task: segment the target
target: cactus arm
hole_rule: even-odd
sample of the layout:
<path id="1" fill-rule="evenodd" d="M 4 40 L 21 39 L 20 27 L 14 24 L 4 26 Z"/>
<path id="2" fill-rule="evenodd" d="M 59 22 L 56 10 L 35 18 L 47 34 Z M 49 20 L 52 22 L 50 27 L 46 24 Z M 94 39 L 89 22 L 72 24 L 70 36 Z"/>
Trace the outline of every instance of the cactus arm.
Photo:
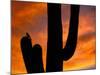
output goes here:
<path id="1" fill-rule="evenodd" d="M 79 19 L 79 10 L 80 6 L 78 5 L 71 5 L 71 11 L 70 24 L 68 37 L 65 47 L 63 50 L 63 56 L 64 60 L 67 60 L 72 57 L 75 51 L 76 46 L 77 42 L 78 31 L 78 27 L 79 23 L 78 25 Z"/>
<path id="2" fill-rule="evenodd" d="M 27 34 L 26 32 L 26 34 L 23 38 L 22 36 L 21 43 L 21 49 L 24 61 L 27 72 L 30 73 L 31 71 L 31 63 L 30 56 L 30 52 L 32 49 L 32 44 L 31 39 Z"/>
<path id="3" fill-rule="evenodd" d="M 21 42 L 21 48 L 24 61 L 26 69 L 28 73 L 37 73 L 44 72 L 44 70 L 42 60 L 42 50 L 41 46 L 37 44 L 32 47 L 32 44 L 30 35 L 27 33 L 26 32 L 26 36 L 22 37 Z"/>
<path id="4" fill-rule="evenodd" d="M 35 44 L 32 49 L 31 53 L 32 61 L 32 68 L 34 69 L 31 69 L 35 72 L 33 73 L 40 73 L 44 72 L 43 64 L 42 57 L 42 49 L 40 45 L 39 44 Z"/>

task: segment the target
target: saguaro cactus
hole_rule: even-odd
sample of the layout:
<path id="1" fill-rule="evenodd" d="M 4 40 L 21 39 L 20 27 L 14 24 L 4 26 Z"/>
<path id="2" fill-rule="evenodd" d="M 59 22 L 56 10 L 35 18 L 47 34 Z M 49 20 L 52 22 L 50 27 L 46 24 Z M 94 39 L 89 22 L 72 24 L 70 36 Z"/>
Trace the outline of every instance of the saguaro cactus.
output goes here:
<path id="1" fill-rule="evenodd" d="M 71 5 L 71 13 L 70 24 L 68 37 L 65 48 L 63 50 L 62 45 L 62 31 L 61 16 L 61 6 L 60 4 L 56 4 L 48 3 L 48 35 L 47 50 L 47 58 L 46 71 L 49 72 L 62 71 L 63 69 L 63 60 L 67 60 L 73 56 L 76 46 L 77 40 L 78 29 L 79 13 L 79 7 L 81 6 L 77 5 Z"/>
<path id="2" fill-rule="evenodd" d="M 44 72 L 43 64 L 42 59 L 42 49 L 40 45 L 36 44 L 32 47 L 32 44 L 31 39 L 28 33 L 26 33 L 26 36 L 22 37 L 21 42 L 21 47 L 24 60 L 27 72 L 30 73 L 39 73 Z"/>
<path id="3" fill-rule="evenodd" d="M 75 51 L 77 41 L 78 29 L 79 14 L 79 10 L 80 6 L 78 5 L 71 5 L 71 11 L 70 24 L 68 38 L 66 44 L 64 48 L 61 46 L 63 46 L 62 41 L 62 30 L 61 13 L 61 4 L 56 4 L 48 3 L 47 5 L 48 9 L 47 7 L 48 15 L 48 36 L 47 49 L 47 53 L 46 68 L 46 72 L 51 72 L 62 71 L 63 69 L 63 61 L 66 60 L 70 59 L 73 55 Z M 32 44 L 31 39 L 29 34 L 27 32 L 26 36 L 22 37 L 21 42 L 21 47 L 24 60 L 26 68 L 28 73 L 35 73 L 44 72 L 42 57 L 42 50 L 41 46 L 37 44 L 32 47 Z"/>

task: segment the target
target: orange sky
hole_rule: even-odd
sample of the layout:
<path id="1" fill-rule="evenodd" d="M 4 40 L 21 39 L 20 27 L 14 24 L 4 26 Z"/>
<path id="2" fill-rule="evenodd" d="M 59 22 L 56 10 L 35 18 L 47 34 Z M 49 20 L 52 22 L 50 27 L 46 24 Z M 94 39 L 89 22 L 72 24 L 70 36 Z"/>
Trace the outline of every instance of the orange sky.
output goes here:
<path id="1" fill-rule="evenodd" d="M 33 45 L 37 43 L 41 45 L 43 50 L 43 59 L 44 69 L 46 65 L 46 59 L 47 41 L 47 7 L 46 3 L 42 3 L 28 2 L 24 2 L 12 1 L 12 17 L 11 15 L 12 21 L 12 55 L 12 74 L 21 73 L 26 73 L 26 71 L 22 56 L 20 46 L 20 40 L 25 33 L 28 32 L 30 35 L 32 39 L 32 43 Z M 63 67 L 63 71 L 72 70 L 89 69 L 95 68 L 95 61 L 96 45 L 95 47 L 96 39 L 96 31 L 95 33 L 96 25 L 96 17 L 95 6 L 81 6 L 80 10 L 79 23 L 78 41 L 77 46 L 75 52 L 75 53 L 72 58 L 67 61 L 64 61 Z M 69 22 L 70 14 L 70 5 L 62 5 L 62 15 L 63 33 L 63 42 L 64 46 L 67 39 L 66 40 L 68 33 Z"/>

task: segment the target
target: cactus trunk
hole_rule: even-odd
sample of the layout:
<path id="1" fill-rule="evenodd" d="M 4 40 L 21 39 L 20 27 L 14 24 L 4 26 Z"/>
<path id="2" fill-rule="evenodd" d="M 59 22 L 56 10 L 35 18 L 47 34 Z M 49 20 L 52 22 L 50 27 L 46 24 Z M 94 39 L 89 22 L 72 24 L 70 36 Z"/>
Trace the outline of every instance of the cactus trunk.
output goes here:
<path id="1" fill-rule="evenodd" d="M 62 49 L 62 30 L 61 15 L 61 5 L 59 4 L 55 4 L 49 3 L 47 4 L 48 8 L 48 35 L 47 50 L 47 59 L 46 72 L 52 71 L 50 72 L 54 71 L 58 71 L 62 70 L 62 62 L 63 64 L 62 59 L 60 59 L 59 51 Z"/>

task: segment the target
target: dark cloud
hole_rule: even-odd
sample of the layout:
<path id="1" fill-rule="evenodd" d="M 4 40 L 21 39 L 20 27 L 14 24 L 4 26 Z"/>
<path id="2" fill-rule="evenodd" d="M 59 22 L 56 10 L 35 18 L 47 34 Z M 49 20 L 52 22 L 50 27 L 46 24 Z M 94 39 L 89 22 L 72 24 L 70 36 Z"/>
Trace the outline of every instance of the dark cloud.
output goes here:
<path id="1" fill-rule="evenodd" d="M 87 42 L 92 39 L 95 39 L 96 33 L 94 32 L 89 32 L 84 34 L 80 36 L 79 36 L 78 40 L 82 42 Z"/>

